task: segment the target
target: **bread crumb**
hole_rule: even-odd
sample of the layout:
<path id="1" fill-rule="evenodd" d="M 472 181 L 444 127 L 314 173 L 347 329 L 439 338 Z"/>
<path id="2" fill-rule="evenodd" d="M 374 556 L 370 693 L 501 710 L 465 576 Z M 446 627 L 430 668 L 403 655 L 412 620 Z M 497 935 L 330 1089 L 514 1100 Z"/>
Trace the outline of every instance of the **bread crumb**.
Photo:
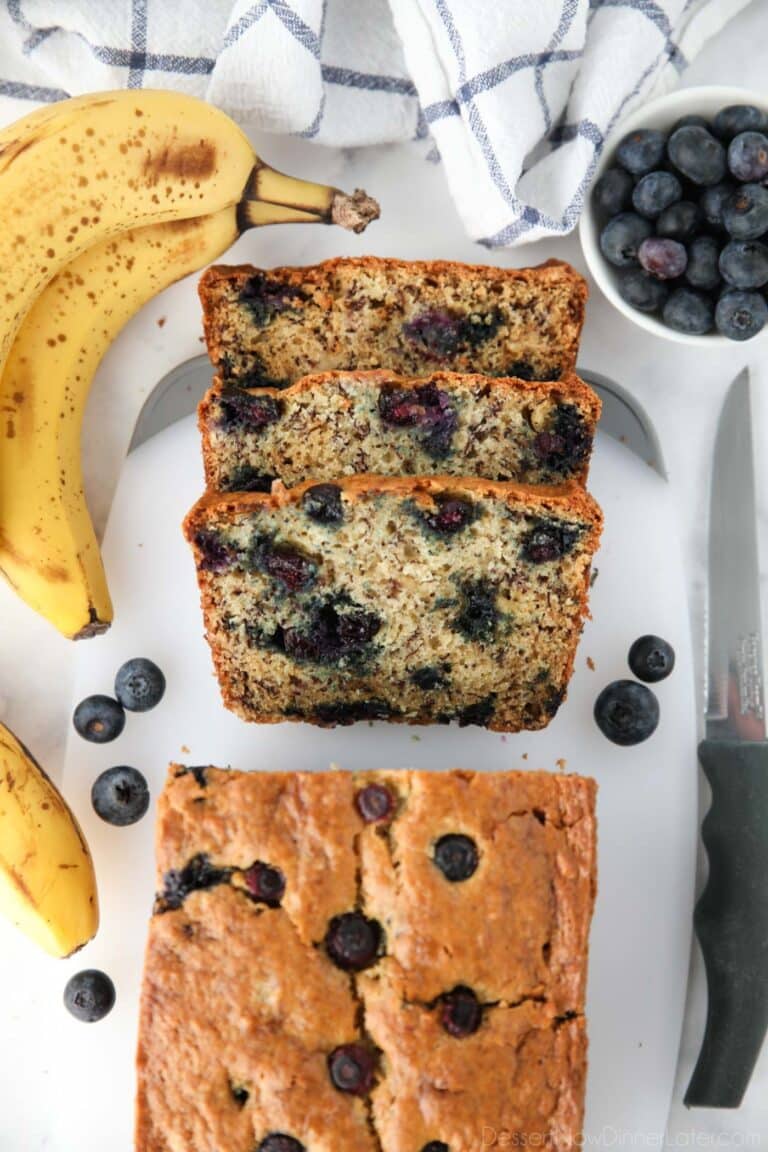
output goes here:
<path id="1" fill-rule="evenodd" d="M 421 737 L 417 735 L 413 734 L 410 736 L 412 742 L 421 742 Z"/>
<path id="2" fill-rule="evenodd" d="M 205 337 L 201 335 L 201 336 L 198 337 L 198 341 L 201 343 L 205 343 Z"/>
<path id="3" fill-rule="evenodd" d="M 161 328 L 165 325 L 166 321 L 166 318 L 167 317 L 163 316 L 158 318 L 156 322 L 158 327 Z"/>
<path id="4" fill-rule="evenodd" d="M 586 665 L 591 671 L 595 671 L 596 666 L 591 656 L 587 656 L 586 661 Z"/>
<path id="5" fill-rule="evenodd" d="M 522 759 L 525 760 L 529 759 L 528 758 L 528 753 L 523 753 L 522 755 Z"/>
<path id="6" fill-rule="evenodd" d="M 591 571 L 589 584 L 590 588 L 594 587 L 597 580 L 599 574 L 599 570 L 597 567 L 593 567 Z"/>
<path id="7" fill-rule="evenodd" d="M 566 767 L 567 763 L 566 758 L 560 758 L 556 760 L 556 766 L 560 771 L 564 771 Z"/>
<path id="8" fill-rule="evenodd" d="M 507 736 L 503 733 L 500 738 L 502 744 L 507 744 L 508 740 Z"/>
<path id="9" fill-rule="evenodd" d="M 182 744 L 180 748 L 181 753 L 182 753 L 186 755 L 190 754 L 191 749 L 187 746 L 188 745 Z"/>

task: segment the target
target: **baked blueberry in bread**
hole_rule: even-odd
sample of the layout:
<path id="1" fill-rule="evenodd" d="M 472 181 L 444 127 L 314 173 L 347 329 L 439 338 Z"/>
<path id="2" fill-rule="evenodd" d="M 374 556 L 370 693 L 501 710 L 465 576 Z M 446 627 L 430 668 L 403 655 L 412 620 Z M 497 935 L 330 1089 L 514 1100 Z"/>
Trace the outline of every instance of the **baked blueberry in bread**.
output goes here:
<path id="1" fill-rule="evenodd" d="M 586 1069 L 585 994 L 589 929 L 596 883 L 595 781 L 577 776 L 528 772 L 238 772 L 173 765 L 158 804 L 157 854 L 158 896 L 149 931 L 140 1018 L 136 1152 L 462 1152 L 507 1143 L 573 1152 L 580 1146 Z"/>
<path id="2" fill-rule="evenodd" d="M 444 372 L 422 378 L 405 377 L 383 370 L 332 372 L 306 377 L 284 390 L 249 389 L 218 381 L 201 402 L 199 413 L 207 485 L 218 491 L 269 491 L 275 478 L 290 486 L 312 478 L 319 480 L 365 472 L 386 475 L 474 475 L 493 480 L 556 484 L 572 479 L 586 481 L 600 401 L 594 392 L 570 372 L 556 382 L 537 382 Z"/>
<path id="3" fill-rule="evenodd" d="M 312 267 L 289 267 L 264 270 L 248 265 L 211 267 L 199 281 L 208 352 L 221 379 L 248 387 L 286 387 L 307 374 L 338 370 L 383 368 L 410 376 L 423 376 L 439 370 L 546 381 L 557 380 L 575 368 L 587 294 L 586 282 L 570 265 L 554 260 L 534 268 L 505 268 L 438 261 L 407 261 L 370 257 L 333 259 Z"/>
<path id="4" fill-rule="evenodd" d="M 545 727 L 564 699 L 587 604 L 590 564 L 599 539 L 602 517 L 593 499 L 576 483 L 558 488 L 532 487 L 455 477 L 392 478 L 362 475 L 286 489 L 278 483 L 270 493 L 207 494 L 189 513 L 184 526 L 195 557 L 207 634 L 225 705 L 246 719 L 260 721 L 301 720 L 329 726 L 363 720 L 473 724 L 507 732 Z"/>

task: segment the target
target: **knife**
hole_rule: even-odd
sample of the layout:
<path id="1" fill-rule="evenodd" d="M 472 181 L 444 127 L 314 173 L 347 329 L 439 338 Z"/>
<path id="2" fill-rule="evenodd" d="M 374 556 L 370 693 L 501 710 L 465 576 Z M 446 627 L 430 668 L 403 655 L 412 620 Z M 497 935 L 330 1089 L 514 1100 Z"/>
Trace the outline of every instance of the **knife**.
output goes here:
<path id="1" fill-rule="evenodd" d="M 701 764 L 712 790 L 711 805 L 701 829 L 709 861 L 709 878 L 694 911 L 694 925 L 704 958 L 708 990 L 708 1013 L 701 1051 L 683 1102 L 690 1107 L 736 1108 L 741 1104 L 768 1027 L 768 745 L 765 726 L 755 483 L 748 369 L 744 369 L 730 386 L 721 415 L 716 438 L 710 508 L 707 691 L 705 738 L 698 748 Z"/>

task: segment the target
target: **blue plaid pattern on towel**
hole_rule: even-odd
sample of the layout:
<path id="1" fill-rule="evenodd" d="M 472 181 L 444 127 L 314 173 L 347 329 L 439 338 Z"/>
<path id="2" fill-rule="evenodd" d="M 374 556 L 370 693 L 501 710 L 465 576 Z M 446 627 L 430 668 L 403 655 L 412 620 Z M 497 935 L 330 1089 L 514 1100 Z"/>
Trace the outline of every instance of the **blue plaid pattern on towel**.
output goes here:
<path id="1" fill-rule="evenodd" d="M 470 235 L 490 247 L 510 246 L 570 231 L 577 221 L 602 147 L 622 115 L 651 92 L 672 84 L 706 40 L 749 0 L 77 0 L 0 0 L 0 96 L 40 103 L 106 87 L 169 87 L 207 98 L 244 122 L 268 131 L 297 134 L 333 146 L 356 146 L 413 139 L 425 142 L 441 158 L 457 206 Z"/>

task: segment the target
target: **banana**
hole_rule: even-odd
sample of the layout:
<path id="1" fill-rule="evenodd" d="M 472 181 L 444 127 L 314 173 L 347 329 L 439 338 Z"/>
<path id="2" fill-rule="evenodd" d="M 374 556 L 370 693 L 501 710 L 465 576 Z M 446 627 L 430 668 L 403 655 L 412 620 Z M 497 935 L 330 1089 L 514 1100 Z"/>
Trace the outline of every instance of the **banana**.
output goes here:
<path id="1" fill-rule="evenodd" d="M 39 110 L 0 134 L 0 265 L 4 270 L 4 292 L 0 294 L 0 570 L 23 599 L 71 639 L 92 636 L 110 626 L 112 607 L 97 544 L 83 495 L 79 453 L 80 425 L 91 380 L 105 351 L 128 319 L 147 301 L 171 283 L 217 259 L 246 228 L 281 222 L 331 222 L 361 232 L 379 210 L 364 193 L 347 194 L 277 172 L 255 156 L 247 139 L 232 121 L 209 105 L 177 93 L 124 91 L 82 97 Z"/>
<path id="2" fill-rule="evenodd" d="M 8 729 L 0 723 L 0 912 L 43 948 L 54 956 L 66 957 L 87 943 L 96 934 L 99 918 L 97 893 L 92 858 L 80 827 L 57 789 L 28 751 Z"/>

